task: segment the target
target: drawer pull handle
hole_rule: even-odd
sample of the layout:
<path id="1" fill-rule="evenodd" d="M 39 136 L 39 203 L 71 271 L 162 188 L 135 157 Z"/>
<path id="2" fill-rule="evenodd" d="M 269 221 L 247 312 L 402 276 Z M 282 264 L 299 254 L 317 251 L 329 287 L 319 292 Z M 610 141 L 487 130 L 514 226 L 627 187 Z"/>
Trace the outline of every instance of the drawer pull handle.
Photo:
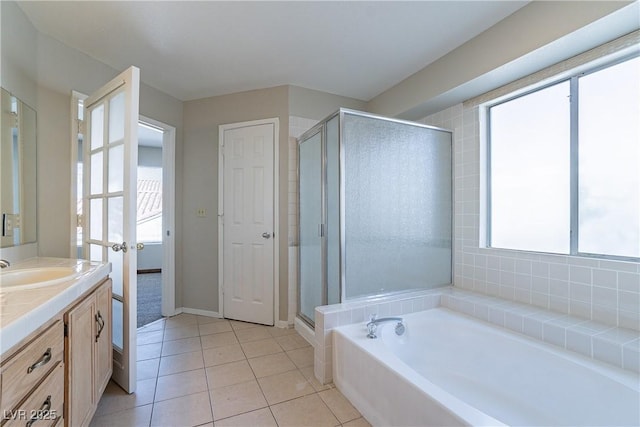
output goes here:
<path id="1" fill-rule="evenodd" d="M 44 418 L 42 418 L 42 414 L 45 414 L 49 412 L 51 408 L 51 395 L 48 395 L 46 399 L 41 407 L 37 412 L 40 416 L 36 415 L 32 416 L 30 420 L 26 423 L 26 427 L 30 427 L 37 421 Z"/>
<path id="2" fill-rule="evenodd" d="M 100 311 L 99 310 L 95 316 L 95 320 L 98 325 L 98 330 L 97 334 L 95 338 L 95 342 L 98 342 L 98 340 L 104 328 L 105 324 L 105 322 L 101 315 Z"/>
<path id="3" fill-rule="evenodd" d="M 35 363 L 28 368 L 27 371 L 28 374 L 32 372 L 37 368 L 42 366 L 46 364 L 50 361 L 52 356 L 51 349 L 52 348 L 48 348 L 41 358 Z"/>

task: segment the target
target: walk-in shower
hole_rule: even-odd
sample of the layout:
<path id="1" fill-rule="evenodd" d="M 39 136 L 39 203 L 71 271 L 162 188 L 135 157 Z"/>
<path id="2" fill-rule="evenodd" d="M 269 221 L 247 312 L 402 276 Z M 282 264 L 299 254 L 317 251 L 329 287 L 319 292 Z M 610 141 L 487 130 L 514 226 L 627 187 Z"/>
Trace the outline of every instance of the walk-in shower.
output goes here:
<path id="1" fill-rule="evenodd" d="M 414 123 L 391 119 L 351 110 L 341 109 L 316 125 L 298 139 L 299 219 L 298 316 L 313 326 L 315 307 L 355 299 L 411 290 L 431 288 L 450 284 L 452 279 L 452 136 L 450 131 Z"/>

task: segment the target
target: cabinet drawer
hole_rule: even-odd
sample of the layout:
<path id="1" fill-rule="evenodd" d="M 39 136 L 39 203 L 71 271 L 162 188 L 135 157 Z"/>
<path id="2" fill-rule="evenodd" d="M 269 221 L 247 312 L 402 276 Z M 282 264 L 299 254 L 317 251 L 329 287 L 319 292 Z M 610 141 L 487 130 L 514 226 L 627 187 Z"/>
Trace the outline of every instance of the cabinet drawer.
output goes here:
<path id="1" fill-rule="evenodd" d="M 64 329 L 62 320 L 58 320 L 27 346 L 14 355 L 2 368 L 1 394 L 2 411 L 11 410 L 37 383 L 41 381 L 52 368 L 63 360 L 64 342 Z"/>
<path id="2" fill-rule="evenodd" d="M 4 416 L 8 418 L 7 422 L 3 427 L 23 426 L 34 427 L 54 426 L 63 415 L 64 379 L 64 366 L 61 362 L 56 362 L 57 366 L 39 386 L 34 391 L 24 403 Z"/>

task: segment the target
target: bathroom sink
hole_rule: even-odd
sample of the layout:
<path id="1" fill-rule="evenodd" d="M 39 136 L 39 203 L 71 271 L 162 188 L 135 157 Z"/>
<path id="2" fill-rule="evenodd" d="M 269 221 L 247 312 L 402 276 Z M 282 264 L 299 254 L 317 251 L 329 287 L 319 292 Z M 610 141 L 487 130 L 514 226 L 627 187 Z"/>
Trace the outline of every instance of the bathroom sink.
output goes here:
<path id="1" fill-rule="evenodd" d="M 4 292 L 44 287 L 58 284 L 71 279 L 78 274 L 75 269 L 68 267 L 42 267 L 36 268 L 19 269 L 7 271 L 0 271 L 0 291 Z"/>

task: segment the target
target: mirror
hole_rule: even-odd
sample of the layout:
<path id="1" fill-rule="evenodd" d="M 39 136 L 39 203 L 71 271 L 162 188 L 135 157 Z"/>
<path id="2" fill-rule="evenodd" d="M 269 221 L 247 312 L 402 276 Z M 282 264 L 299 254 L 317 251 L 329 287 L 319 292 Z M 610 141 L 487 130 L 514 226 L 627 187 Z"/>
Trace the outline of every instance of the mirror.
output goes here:
<path id="1" fill-rule="evenodd" d="M 2 248 L 36 242 L 36 202 L 37 198 L 36 187 L 36 111 L 4 89 L 1 89 L 0 99 L 1 103 L 0 148 L 0 232 Z"/>

